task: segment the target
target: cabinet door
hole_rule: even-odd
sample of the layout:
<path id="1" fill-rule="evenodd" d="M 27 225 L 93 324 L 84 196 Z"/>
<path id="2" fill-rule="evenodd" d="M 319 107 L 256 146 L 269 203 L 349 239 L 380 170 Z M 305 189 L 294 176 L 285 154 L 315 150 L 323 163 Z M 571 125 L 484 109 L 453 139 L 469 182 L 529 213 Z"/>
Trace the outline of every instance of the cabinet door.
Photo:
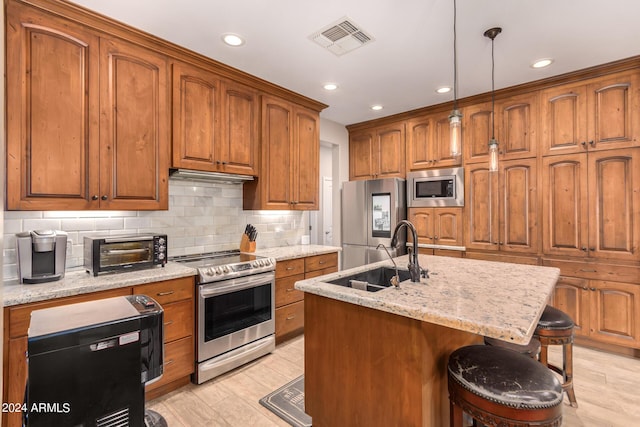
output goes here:
<path id="1" fill-rule="evenodd" d="M 543 90 L 540 95 L 541 115 L 540 114 L 542 150 L 543 155 L 578 153 L 586 151 L 588 138 L 587 121 L 587 90 L 585 84 L 570 84 Z"/>
<path id="2" fill-rule="evenodd" d="M 291 179 L 293 132 L 293 118 L 290 104 L 274 98 L 263 97 L 262 106 L 262 163 L 260 180 L 263 180 L 262 189 L 264 195 L 262 207 L 269 209 L 291 209 Z"/>
<path id="3" fill-rule="evenodd" d="M 317 112 L 306 109 L 300 107 L 296 107 L 294 121 L 294 142 L 291 147 L 292 155 L 294 159 L 292 173 L 292 196 L 293 208 L 299 210 L 318 210 L 319 186 L 319 117 Z"/>
<path id="4" fill-rule="evenodd" d="M 499 165 L 500 193 L 500 233 L 499 240 L 500 250 L 517 252 L 538 253 L 538 236 L 539 232 L 538 225 L 538 177 L 536 165 L 537 159 L 532 158 L 528 159 L 501 161 Z"/>
<path id="5" fill-rule="evenodd" d="M 349 180 L 364 180 L 373 178 L 375 173 L 378 171 L 377 166 L 374 170 L 374 161 L 373 156 L 375 132 L 369 130 L 356 133 L 350 135 L 349 146 Z"/>
<path id="6" fill-rule="evenodd" d="M 588 216 L 587 155 L 583 153 L 549 157 L 543 158 L 542 167 L 542 185 L 543 205 L 542 209 L 543 243 L 543 250 L 545 254 L 576 256 L 586 256 L 588 241 Z"/>
<path id="7" fill-rule="evenodd" d="M 571 317 L 575 324 L 574 332 L 576 336 L 589 336 L 589 328 L 590 294 L 587 279 L 567 277 L 561 276 L 556 284 L 553 296 L 553 306 L 559 309 Z"/>
<path id="8" fill-rule="evenodd" d="M 537 93 L 532 93 L 511 97 L 496 104 L 496 112 L 499 118 L 499 122 L 496 122 L 498 136 L 500 157 L 501 160 L 536 157 L 538 144 L 537 137 L 537 133 L 538 119 L 537 115 L 538 107 L 538 100 Z"/>
<path id="9" fill-rule="evenodd" d="M 170 115 L 168 107 L 167 62 L 165 57 L 138 46 L 119 40 L 101 39 L 101 100 L 100 147 L 101 151 L 100 180 L 100 207 L 104 209 L 156 210 L 168 209 L 168 172 L 170 147 L 169 132 Z"/>
<path id="10" fill-rule="evenodd" d="M 422 244 L 434 244 L 434 208 L 408 208 L 408 219 L 415 226 L 418 237 L 418 242 Z M 410 232 L 407 236 L 408 241 L 412 240 Z"/>
<path id="11" fill-rule="evenodd" d="M 219 81 L 216 75 L 192 66 L 180 63 L 173 63 L 173 112 L 172 116 L 173 130 L 173 157 L 172 166 L 179 168 L 185 168 L 208 171 L 215 171 L 221 163 L 221 159 L 216 148 L 219 143 L 218 125 L 219 121 Z"/>
<path id="12" fill-rule="evenodd" d="M 431 116 L 427 116 L 410 120 L 407 124 L 406 145 L 407 161 L 406 170 L 409 171 L 426 169 L 433 166 L 433 160 L 434 128 L 433 121 Z"/>
<path id="13" fill-rule="evenodd" d="M 433 163 L 432 167 L 442 168 L 447 167 L 459 166 L 461 163 L 462 155 L 455 158 L 451 156 L 450 135 L 449 112 L 446 112 L 435 115 L 433 120 L 434 128 L 433 155 L 432 153 Z"/>
<path id="14" fill-rule="evenodd" d="M 600 341 L 632 348 L 640 348 L 640 309 L 638 305 L 640 300 L 640 285 L 624 283 L 592 280 L 590 282 L 591 306 L 590 333 L 591 337 Z"/>
<path id="15" fill-rule="evenodd" d="M 492 135 L 492 110 L 491 103 L 483 103 L 464 108 L 463 123 L 463 146 L 465 163 L 489 162 L 488 143 Z"/>
<path id="16" fill-rule="evenodd" d="M 480 249 L 494 251 L 499 249 L 499 242 L 498 185 L 498 174 L 489 172 L 488 164 L 472 164 L 465 167 L 465 207 L 467 219 L 465 246 L 469 249 Z"/>
<path id="17" fill-rule="evenodd" d="M 604 77 L 588 85 L 588 103 L 589 115 L 588 119 L 589 131 L 589 150 L 599 150 L 615 148 L 627 148 L 633 146 L 640 146 L 640 72 L 634 70 Z"/>
<path id="18" fill-rule="evenodd" d="M 640 148 L 627 149 L 592 152 L 588 153 L 589 197 L 589 255 L 594 257 L 636 261 L 640 260 Z"/>
<path id="19" fill-rule="evenodd" d="M 396 177 L 405 178 L 405 136 L 404 123 L 397 124 L 378 129 L 376 133 L 376 139 L 373 152 L 374 165 L 378 165 L 378 171 L 374 178 L 383 178 Z"/>
<path id="20" fill-rule="evenodd" d="M 433 232 L 434 243 L 439 245 L 462 246 L 463 242 L 463 225 L 462 208 L 433 208 L 434 225 Z"/>
<path id="21" fill-rule="evenodd" d="M 9 348 L 6 352 L 6 362 L 4 365 L 4 378 L 7 383 L 4 387 L 5 392 L 3 396 L 3 402 L 16 404 L 24 402 L 26 384 L 28 372 L 27 358 L 28 340 L 27 336 L 4 341 L 9 344 Z M 22 426 L 22 412 L 7 412 L 2 414 L 3 418 L 2 424 L 6 426 L 13 426 L 17 427 Z"/>
<path id="22" fill-rule="evenodd" d="M 92 195 L 98 194 L 99 176 L 99 136 L 98 127 L 99 81 L 99 38 L 84 27 L 12 2 L 7 2 L 6 55 L 7 173 L 7 210 L 42 210 L 72 209 L 79 210 L 98 208 L 100 202 L 91 200 Z"/>
<path id="23" fill-rule="evenodd" d="M 223 81 L 221 88 L 222 99 L 221 104 L 221 119 L 220 156 L 222 164 L 221 170 L 225 172 L 252 175 L 257 175 L 257 162 L 259 157 L 258 152 L 259 147 L 258 140 L 259 105 L 257 94 L 252 88 L 230 81 Z"/>

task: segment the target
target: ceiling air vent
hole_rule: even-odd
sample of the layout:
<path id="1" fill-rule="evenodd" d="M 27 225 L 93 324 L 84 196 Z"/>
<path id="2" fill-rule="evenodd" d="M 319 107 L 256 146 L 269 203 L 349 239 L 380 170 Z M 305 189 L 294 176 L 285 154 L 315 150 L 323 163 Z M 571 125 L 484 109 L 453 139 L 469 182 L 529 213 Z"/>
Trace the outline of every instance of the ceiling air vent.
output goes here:
<path id="1" fill-rule="evenodd" d="M 338 56 L 340 56 L 375 40 L 348 17 L 344 17 L 325 27 L 309 36 L 311 40 Z"/>

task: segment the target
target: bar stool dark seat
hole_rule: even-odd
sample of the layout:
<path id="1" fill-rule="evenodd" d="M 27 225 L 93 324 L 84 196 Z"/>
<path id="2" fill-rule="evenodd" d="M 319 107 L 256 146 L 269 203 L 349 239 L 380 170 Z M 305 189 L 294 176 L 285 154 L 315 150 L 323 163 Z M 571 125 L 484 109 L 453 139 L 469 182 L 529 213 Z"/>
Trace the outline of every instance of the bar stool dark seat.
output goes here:
<path id="1" fill-rule="evenodd" d="M 448 385 L 450 405 L 450 427 L 462 427 L 464 412 L 476 421 L 490 426 L 513 427 L 531 426 L 554 427 L 560 426 L 562 421 L 562 386 L 554 374 L 532 358 L 501 347 L 482 345 L 471 345 L 456 350 L 450 355 L 448 363 Z"/>
<path id="2" fill-rule="evenodd" d="M 498 339 L 488 337 L 484 337 L 484 341 L 485 345 L 489 345 L 501 347 L 505 348 L 530 357 L 537 360 L 541 350 L 541 344 L 539 340 L 534 337 L 525 345 L 521 345 Z"/>
<path id="3" fill-rule="evenodd" d="M 572 407 L 578 407 L 573 386 L 573 356 L 574 324 L 573 320 L 564 312 L 556 308 L 547 305 L 544 310 L 533 336 L 541 341 L 541 350 L 539 359 L 541 363 L 561 375 L 563 380 L 562 386 L 568 397 Z M 562 368 L 548 363 L 548 345 L 562 345 L 563 355 Z"/>

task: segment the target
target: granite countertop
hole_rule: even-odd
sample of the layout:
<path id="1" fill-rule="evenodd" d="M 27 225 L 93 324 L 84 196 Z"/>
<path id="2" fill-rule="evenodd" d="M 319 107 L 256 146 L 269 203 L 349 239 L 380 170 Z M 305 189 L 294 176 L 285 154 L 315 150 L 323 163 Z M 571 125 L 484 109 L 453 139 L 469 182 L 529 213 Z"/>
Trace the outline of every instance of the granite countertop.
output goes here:
<path id="1" fill-rule="evenodd" d="M 555 268 L 425 255 L 419 255 L 420 266 L 429 269 L 430 278 L 422 279 L 420 283 L 402 282 L 399 289 L 389 288 L 376 292 L 371 292 L 325 283 L 332 280 L 383 266 L 394 266 L 389 260 L 296 282 L 295 288 L 313 294 L 432 323 L 520 344 L 526 344 L 532 336 L 539 319 L 559 276 L 559 269 Z M 399 268 L 406 269 L 408 259 L 406 255 L 395 259 Z"/>
<path id="2" fill-rule="evenodd" d="M 114 274 L 106 274 L 95 277 L 83 269 L 69 270 L 65 272 L 65 277 L 58 281 L 39 284 L 19 284 L 17 280 L 3 283 L 3 303 L 4 307 L 65 297 L 112 289 L 192 276 L 196 275 L 196 270 L 174 262 L 168 262 L 164 267 L 160 267 Z"/>
<path id="3" fill-rule="evenodd" d="M 341 247 L 318 245 L 295 245 L 291 246 L 285 246 L 260 249 L 255 250 L 255 255 L 274 258 L 278 261 L 305 257 L 341 251 Z"/>

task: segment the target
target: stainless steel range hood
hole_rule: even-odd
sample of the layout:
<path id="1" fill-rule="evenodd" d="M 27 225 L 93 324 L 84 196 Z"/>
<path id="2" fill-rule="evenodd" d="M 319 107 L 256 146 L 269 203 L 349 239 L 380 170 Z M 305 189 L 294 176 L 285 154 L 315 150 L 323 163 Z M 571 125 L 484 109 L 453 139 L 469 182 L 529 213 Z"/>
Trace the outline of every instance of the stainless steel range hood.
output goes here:
<path id="1" fill-rule="evenodd" d="M 215 182 L 233 184 L 241 184 L 244 182 L 253 180 L 255 177 L 248 175 L 243 175 L 215 172 L 210 172 L 182 169 L 170 169 L 170 178 L 184 180 L 206 182 Z"/>

